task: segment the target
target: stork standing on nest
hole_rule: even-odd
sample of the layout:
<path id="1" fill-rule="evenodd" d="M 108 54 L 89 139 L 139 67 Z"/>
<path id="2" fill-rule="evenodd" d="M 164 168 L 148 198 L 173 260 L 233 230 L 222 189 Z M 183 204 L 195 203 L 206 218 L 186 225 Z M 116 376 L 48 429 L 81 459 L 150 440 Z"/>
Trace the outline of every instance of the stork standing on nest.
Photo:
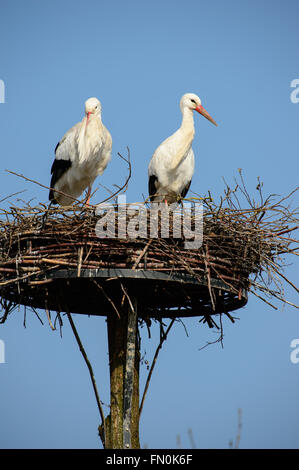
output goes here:
<path id="1" fill-rule="evenodd" d="M 180 106 L 182 113 L 182 122 L 181 126 L 176 132 L 161 143 L 154 153 L 150 162 L 148 170 L 149 182 L 149 194 L 151 202 L 164 202 L 170 204 L 186 196 L 189 189 L 194 171 L 194 154 L 192 148 L 192 142 L 195 134 L 193 112 L 195 110 L 217 126 L 216 122 L 213 119 L 203 107 L 200 99 L 196 94 L 188 93 L 183 95 L 180 101 Z"/>
<path id="2" fill-rule="evenodd" d="M 75 199 L 79 197 L 86 188 L 88 188 L 86 199 L 88 205 L 90 197 L 92 185 L 97 176 L 103 173 L 111 157 L 112 141 L 111 135 L 102 122 L 101 117 L 101 102 L 96 98 L 89 98 L 85 103 L 85 116 L 82 121 L 73 126 L 63 137 L 57 145 L 55 149 L 55 159 L 52 165 L 51 172 L 52 176 L 50 186 L 49 199 L 52 203 L 64 206 L 73 204 Z"/>

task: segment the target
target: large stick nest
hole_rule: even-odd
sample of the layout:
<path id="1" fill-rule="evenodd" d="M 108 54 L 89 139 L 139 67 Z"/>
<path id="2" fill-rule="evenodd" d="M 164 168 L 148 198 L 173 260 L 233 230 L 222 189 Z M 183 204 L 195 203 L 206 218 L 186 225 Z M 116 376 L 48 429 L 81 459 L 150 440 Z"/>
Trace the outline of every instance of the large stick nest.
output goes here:
<path id="1" fill-rule="evenodd" d="M 225 313 L 231 318 L 229 312 L 245 305 L 250 291 L 275 308 L 271 299 L 278 299 L 284 302 L 284 283 L 299 291 L 284 273 L 285 255 L 297 255 L 298 241 L 293 238 L 295 230 L 298 226 L 297 210 L 289 208 L 290 199 L 294 192 L 283 198 L 271 196 L 263 198 L 260 182 L 258 188 L 258 203 L 249 197 L 241 175 L 241 182 L 233 190 L 226 186 L 223 196 L 217 205 L 210 195 L 201 201 L 193 197 L 194 206 L 203 203 L 204 210 L 202 247 L 186 250 L 184 238 L 167 237 L 162 239 L 160 231 L 158 238 L 117 238 L 117 226 L 114 239 L 107 231 L 107 237 L 100 239 L 95 231 L 96 223 L 103 214 L 96 216 L 94 207 L 86 208 L 77 204 L 68 209 L 48 208 L 43 204 L 33 207 L 29 204 L 19 207 L 12 206 L 6 210 L 1 210 L 0 229 L 0 292 L 3 311 L 1 322 L 19 304 L 48 310 L 95 314 L 118 314 L 124 303 L 137 299 L 140 317 L 166 317 L 200 315 L 212 326 L 213 322 L 211 315 Z M 137 211 L 128 210 L 126 214 L 127 223 L 132 223 Z M 149 210 L 144 203 L 148 229 L 149 225 Z M 241 206 L 240 196 L 244 199 L 246 208 Z"/>

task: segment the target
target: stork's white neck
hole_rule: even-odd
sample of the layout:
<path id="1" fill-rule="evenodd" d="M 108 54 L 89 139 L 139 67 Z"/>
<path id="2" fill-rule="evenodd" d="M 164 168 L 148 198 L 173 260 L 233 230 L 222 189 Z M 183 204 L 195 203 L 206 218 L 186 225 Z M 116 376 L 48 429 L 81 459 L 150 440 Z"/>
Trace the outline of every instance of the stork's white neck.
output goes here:
<path id="1" fill-rule="evenodd" d="M 94 152 L 98 151 L 98 149 L 101 144 L 102 123 L 100 115 L 96 114 L 90 116 L 87 124 L 87 117 L 83 117 L 81 128 L 78 137 L 78 142 L 79 160 L 81 163 L 91 156 Z"/>
<path id="2" fill-rule="evenodd" d="M 194 128 L 194 124 L 193 111 L 186 107 L 182 109 L 182 123 L 180 128 L 176 134 L 176 152 L 174 157 L 172 161 L 172 170 L 176 170 L 180 164 L 184 159 L 191 147 L 195 132 Z"/>
<path id="3" fill-rule="evenodd" d="M 184 107 L 182 110 L 182 122 L 181 127 L 186 133 L 193 131 L 193 136 L 194 134 L 194 121 L 193 110 L 187 107 Z"/>

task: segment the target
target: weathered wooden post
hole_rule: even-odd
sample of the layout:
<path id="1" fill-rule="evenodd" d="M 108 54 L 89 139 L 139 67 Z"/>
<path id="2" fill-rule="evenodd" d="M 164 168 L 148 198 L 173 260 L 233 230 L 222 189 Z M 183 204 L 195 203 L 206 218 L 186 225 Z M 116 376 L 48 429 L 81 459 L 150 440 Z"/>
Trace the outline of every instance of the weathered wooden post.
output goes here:
<path id="1" fill-rule="evenodd" d="M 107 319 L 108 340 L 109 350 L 110 384 L 110 414 L 106 419 L 106 432 L 105 447 L 112 449 L 136 449 L 140 447 L 139 438 L 139 368 L 140 354 L 137 342 L 138 327 L 137 326 L 137 305 L 134 301 L 134 308 L 129 307 L 127 311 L 122 311 L 119 319 L 116 315 L 109 315 Z"/>

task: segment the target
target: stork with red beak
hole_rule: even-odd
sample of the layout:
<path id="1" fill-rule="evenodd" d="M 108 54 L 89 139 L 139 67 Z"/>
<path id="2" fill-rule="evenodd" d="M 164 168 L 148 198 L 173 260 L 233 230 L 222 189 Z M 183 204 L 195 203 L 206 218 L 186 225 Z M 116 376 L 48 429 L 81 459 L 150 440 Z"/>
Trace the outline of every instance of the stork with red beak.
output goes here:
<path id="1" fill-rule="evenodd" d="M 89 98 L 85 103 L 85 116 L 82 121 L 73 126 L 64 136 L 57 145 L 55 149 L 55 158 L 51 170 L 52 176 L 50 186 L 49 199 L 52 203 L 67 206 L 73 204 L 75 199 L 79 197 L 86 188 L 88 188 L 86 199 L 88 205 L 90 197 L 92 185 L 97 176 L 103 173 L 111 157 L 112 141 L 111 135 L 102 122 L 101 117 L 101 102 L 96 98 Z"/>
<path id="2" fill-rule="evenodd" d="M 149 182 L 149 194 L 151 202 L 164 202 L 170 204 L 177 201 L 185 197 L 189 189 L 194 172 L 194 154 L 192 148 L 192 143 L 195 133 L 193 112 L 196 111 L 217 126 L 216 122 L 202 106 L 200 98 L 191 92 L 183 95 L 180 101 L 180 106 L 182 114 L 182 122 L 181 126 L 176 132 L 161 143 L 154 153 L 150 162 L 148 170 Z"/>

